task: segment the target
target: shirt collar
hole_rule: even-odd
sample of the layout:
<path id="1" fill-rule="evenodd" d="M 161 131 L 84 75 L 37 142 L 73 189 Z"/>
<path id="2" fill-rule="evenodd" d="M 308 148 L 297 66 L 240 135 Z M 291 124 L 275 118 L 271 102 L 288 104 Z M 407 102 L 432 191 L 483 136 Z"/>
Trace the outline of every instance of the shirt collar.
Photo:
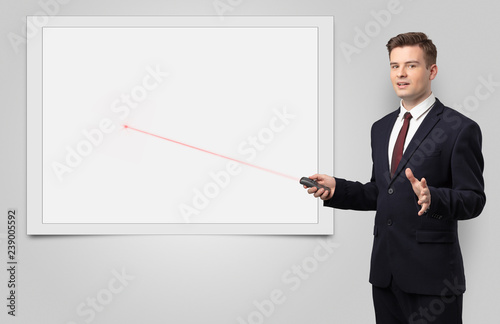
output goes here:
<path id="1" fill-rule="evenodd" d="M 431 93 L 431 95 L 426 99 L 416 106 L 410 110 L 412 117 L 414 120 L 418 120 L 423 115 L 435 104 L 436 100 L 436 99 L 433 93 Z M 403 101 L 401 99 L 400 106 L 400 113 L 398 119 L 399 117 L 402 121 L 404 114 L 409 111 L 405 109 L 403 105 Z"/>

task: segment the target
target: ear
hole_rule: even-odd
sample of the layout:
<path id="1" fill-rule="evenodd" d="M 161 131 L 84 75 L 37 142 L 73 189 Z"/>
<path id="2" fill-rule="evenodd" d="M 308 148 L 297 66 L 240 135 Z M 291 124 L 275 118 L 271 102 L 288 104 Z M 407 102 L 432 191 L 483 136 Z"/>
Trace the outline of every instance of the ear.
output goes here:
<path id="1" fill-rule="evenodd" d="M 437 75 L 438 71 L 438 68 L 436 64 L 434 64 L 428 69 L 430 70 L 430 74 L 429 78 L 430 80 L 434 80 Z"/>

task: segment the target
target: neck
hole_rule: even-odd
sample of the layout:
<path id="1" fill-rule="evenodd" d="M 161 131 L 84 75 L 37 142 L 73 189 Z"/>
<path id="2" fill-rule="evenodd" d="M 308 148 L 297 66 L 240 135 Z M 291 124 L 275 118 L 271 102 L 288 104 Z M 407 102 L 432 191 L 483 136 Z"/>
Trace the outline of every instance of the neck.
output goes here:
<path id="1" fill-rule="evenodd" d="M 432 93 L 432 91 L 429 91 L 427 94 L 420 97 L 416 99 L 412 100 L 406 100 L 402 98 L 402 104 L 404 108 L 408 111 L 412 110 L 413 108 L 417 106 L 428 98 Z"/>

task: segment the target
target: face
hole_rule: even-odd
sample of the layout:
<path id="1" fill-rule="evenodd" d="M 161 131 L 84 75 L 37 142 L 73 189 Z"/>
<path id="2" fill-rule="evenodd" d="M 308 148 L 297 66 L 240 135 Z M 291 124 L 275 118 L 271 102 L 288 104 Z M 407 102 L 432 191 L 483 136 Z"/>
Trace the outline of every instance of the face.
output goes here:
<path id="1" fill-rule="evenodd" d="M 409 110 L 416 106 L 428 97 L 431 93 L 431 81 L 436 77 L 437 71 L 437 65 L 433 64 L 427 68 L 425 63 L 423 50 L 418 46 L 406 46 L 404 47 L 398 47 L 393 49 L 390 54 L 390 61 L 391 71 L 390 76 L 396 95 L 402 99 L 404 107 Z"/>

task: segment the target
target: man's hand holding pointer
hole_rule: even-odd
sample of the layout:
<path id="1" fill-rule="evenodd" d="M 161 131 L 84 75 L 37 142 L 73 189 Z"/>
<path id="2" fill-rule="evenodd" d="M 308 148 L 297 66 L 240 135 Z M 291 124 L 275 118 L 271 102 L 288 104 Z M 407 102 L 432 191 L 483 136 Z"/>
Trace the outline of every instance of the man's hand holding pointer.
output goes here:
<path id="1" fill-rule="evenodd" d="M 330 188 L 330 190 L 326 190 L 323 188 L 318 189 L 315 187 L 308 188 L 307 193 L 315 195 L 313 196 L 315 197 L 319 197 L 323 200 L 327 200 L 332 198 L 335 190 L 336 183 L 335 178 L 322 174 L 314 174 L 316 175 L 309 176 L 309 178 L 317 182 L 318 184 L 323 185 L 329 188 Z M 304 188 L 307 188 L 305 185 Z"/>

